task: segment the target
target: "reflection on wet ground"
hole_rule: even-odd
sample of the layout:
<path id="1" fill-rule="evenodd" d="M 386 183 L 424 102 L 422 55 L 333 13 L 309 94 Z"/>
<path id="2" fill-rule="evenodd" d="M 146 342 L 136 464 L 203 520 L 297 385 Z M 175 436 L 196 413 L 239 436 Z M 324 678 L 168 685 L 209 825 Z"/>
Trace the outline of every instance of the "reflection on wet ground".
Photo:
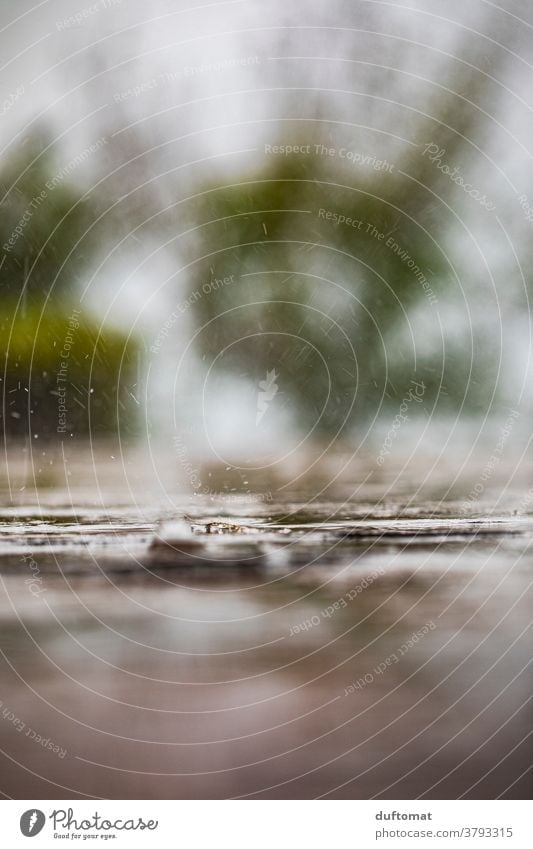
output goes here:
<path id="1" fill-rule="evenodd" d="M 451 502 L 395 503 L 290 500 L 225 505 L 184 499 L 182 509 L 82 506 L 75 510 L 55 490 L 37 504 L 4 502 L 0 523 L 2 705 L 0 711 L 3 794 L 17 798 L 91 797 L 138 798 L 274 797 L 389 798 L 530 798 L 532 787 L 531 557 L 533 542 L 530 519 L 503 508 L 488 518 Z"/>

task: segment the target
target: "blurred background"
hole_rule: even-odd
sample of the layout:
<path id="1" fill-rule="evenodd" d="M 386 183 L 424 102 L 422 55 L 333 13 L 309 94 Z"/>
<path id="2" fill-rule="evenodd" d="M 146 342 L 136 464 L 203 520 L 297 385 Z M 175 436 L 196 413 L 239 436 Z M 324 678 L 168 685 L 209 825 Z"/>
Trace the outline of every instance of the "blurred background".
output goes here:
<path id="1" fill-rule="evenodd" d="M 420 398 L 410 405 L 394 450 L 404 454 L 414 445 L 433 454 L 452 440 L 457 460 L 516 408 L 529 417 L 531 246 L 533 191 L 529 149 L 531 133 L 531 29 L 524 4 L 454 3 L 429 9 L 379 2 L 292 3 L 218 2 L 192 6 L 155 2 L 149 12 L 134 0 L 105 0 L 79 7 L 57 2 L 4 7 L 1 145 L 2 235 L 3 429 L 6 442 L 41 439 L 55 444 L 119 436 L 122 452 L 134 441 L 146 453 L 163 453 L 156 474 L 189 485 L 176 445 L 202 461 L 282 470 L 290 458 L 342 451 L 359 457 L 376 454 L 409 390 L 418 383 Z M 257 422 L 260 392 L 275 393 Z M 260 389 L 270 373 L 276 374 L 276 389 Z"/>

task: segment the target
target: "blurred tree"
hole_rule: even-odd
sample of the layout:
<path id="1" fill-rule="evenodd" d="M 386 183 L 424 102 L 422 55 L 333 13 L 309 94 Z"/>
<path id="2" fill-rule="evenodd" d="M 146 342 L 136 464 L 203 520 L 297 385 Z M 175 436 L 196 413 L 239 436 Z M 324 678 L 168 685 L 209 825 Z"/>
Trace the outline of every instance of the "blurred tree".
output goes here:
<path id="1" fill-rule="evenodd" d="M 306 125 L 306 133 L 280 135 L 279 144 L 296 148 L 291 154 L 268 155 L 263 173 L 244 175 L 238 183 L 213 182 L 188 211 L 199 226 L 200 238 L 190 246 L 192 307 L 202 328 L 196 342 L 204 361 L 222 373 L 229 368 L 255 379 L 297 354 L 287 351 L 286 336 L 301 334 L 300 363 L 285 370 L 284 383 L 299 410 L 324 433 L 336 432 L 345 411 L 348 421 L 370 419 L 384 403 L 399 404 L 412 378 L 425 383 L 425 404 L 439 399 L 440 408 L 457 411 L 465 401 L 472 411 L 490 399 L 491 381 L 497 374 L 499 352 L 490 339 L 473 327 L 471 339 L 443 338 L 442 329 L 451 319 L 440 315 L 452 301 L 462 309 L 459 282 L 445 252 L 443 201 L 450 201 L 453 191 L 462 195 L 447 166 L 441 169 L 426 155 L 420 142 L 437 142 L 445 163 L 466 163 L 475 140 L 488 130 L 477 103 L 483 103 L 490 92 L 486 75 L 470 69 L 453 80 L 455 94 L 444 94 L 440 85 L 426 113 L 420 111 L 412 129 L 418 139 L 415 149 L 390 162 L 362 146 L 359 138 L 336 131 L 335 139 Z M 202 294 L 204 282 L 233 274 L 238 283 L 208 288 L 208 297 Z M 346 152 L 361 157 L 350 170 Z M 473 363 L 468 356 L 470 341 L 479 355 Z M 254 333 L 254 346 L 236 343 Z M 320 352 L 325 362 L 321 365 L 311 351 Z M 226 348 L 232 355 L 219 356 Z"/>
<path id="2" fill-rule="evenodd" d="M 3 213 L 0 223 L 0 242 L 3 252 L 0 269 L 2 296 L 0 322 L 4 344 L 1 376 L 3 392 L 2 415 L 4 434 L 8 436 L 69 434 L 110 433 L 116 429 L 120 410 L 125 413 L 121 423 L 131 430 L 131 388 L 137 372 L 137 353 L 135 344 L 117 331 L 102 328 L 79 306 L 80 289 L 97 249 L 95 239 L 84 235 L 95 211 L 73 187 L 69 175 L 78 163 L 75 159 L 61 169 L 54 168 L 46 136 L 40 133 L 26 141 L 12 158 L 5 161 L 0 171 L 0 185 Z"/>

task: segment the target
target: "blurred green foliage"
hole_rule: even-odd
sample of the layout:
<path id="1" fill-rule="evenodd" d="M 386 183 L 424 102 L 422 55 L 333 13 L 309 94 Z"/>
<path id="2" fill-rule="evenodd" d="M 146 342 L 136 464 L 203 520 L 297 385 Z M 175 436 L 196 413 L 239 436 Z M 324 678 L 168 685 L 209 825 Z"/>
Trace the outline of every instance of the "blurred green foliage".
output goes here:
<path id="1" fill-rule="evenodd" d="M 274 140 L 280 145 L 302 146 L 300 151 L 283 156 L 265 152 L 264 169 L 232 181 L 217 180 L 206 187 L 189 213 L 198 226 L 199 239 L 189 248 L 191 302 L 200 328 L 196 343 L 207 368 L 244 375 L 257 383 L 269 369 L 283 370 L 283 383 L 298 411 L 317 421 L 317 430 L 334 434 L 342 418 L 370 420 L 383 404 L 397 406 L 413 378 L 425 384 L 424 404 L 429 411 L 437 401 L 441 411 L 479 410 L 491 395 L 491 381 L 497 376 L 499 351 L 487 337 L 471 326 L 468 339 L 454 334 L 451 307 L 465 314 L 464 297 L 456 270 L 449 262 L 447 236 L 454 223 L 444 207 L 454 191 L 459 193 L 459 204 L 468 202 L 455 183 L 423 154 L 424 143 L 438 141 L 447 162 L 464 165 L 476 140 L 487 128 L 472 103 L 487 97 L 486 78 L 469 72 L 453 83 L 458 96 L 445 96 L 438 90 L 431 110 L 413 117 L 418 144 L 400 147 L 397 159 L 383 160 L 358 131 L 328 133 L 305 126 L 305 134 L 288 133 Z M 342 148 L 360 156 L 356 165 L 340 153 Z M 234 274 L 236 283 L 218 286 L 216 280 Z M 297 334 L 301 340 L 289 349 L 286 339 Z M 335 152 L 326 156 L 314 146 L 323 145 Z M 237 342 L 253 335 L 253 344 Z"/>
<path id="2" fill-rule="evenodd" d="M 91 433 L 95 435 L 115 432 L 119 423 L 121 431 L 132 432 L 132 394 L 136 391 L 133 384 L 137 366 L 137 348 L 120 333 L 108 329 L 99 337 L 97 325 L 72 310 L 57 312 L 52 304 L 42 315 L 35 308 L 13 321 L 5 316 L 1 319 L 2 337 L 8 341 L 4 376 L 4 419 L 7 433 L 23 437 L 30 430 L 32 435 L 49 436 L 58 433 L 73 435 Z M 60 406 L 63 402 L 67 410 L 66 415 L 60 419 Z"/>

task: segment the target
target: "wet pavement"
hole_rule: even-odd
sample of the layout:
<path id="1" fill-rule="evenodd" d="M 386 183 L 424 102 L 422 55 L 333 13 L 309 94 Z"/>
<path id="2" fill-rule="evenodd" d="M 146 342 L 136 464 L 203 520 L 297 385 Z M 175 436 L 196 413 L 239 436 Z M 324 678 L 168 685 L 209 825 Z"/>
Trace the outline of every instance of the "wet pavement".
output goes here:
<path id="1" fill-rule="evenodd" d="M 25 490 L 4 494 L 0 514 L 1 709 L 2 793 L 13 798 L 459 798 L 530 798 L 532 789 L 532 521 L 512 508 L 518 493 L 491 511 L 449 499 L 377 498 L 368 488 L 356 498 L 306 499 L 287 489 L 267 501 L 247 492 L 224 498 L 179 496 L 173 504 L 118 501 L 104 504 L 52 484 L 33 497 Z"/>

